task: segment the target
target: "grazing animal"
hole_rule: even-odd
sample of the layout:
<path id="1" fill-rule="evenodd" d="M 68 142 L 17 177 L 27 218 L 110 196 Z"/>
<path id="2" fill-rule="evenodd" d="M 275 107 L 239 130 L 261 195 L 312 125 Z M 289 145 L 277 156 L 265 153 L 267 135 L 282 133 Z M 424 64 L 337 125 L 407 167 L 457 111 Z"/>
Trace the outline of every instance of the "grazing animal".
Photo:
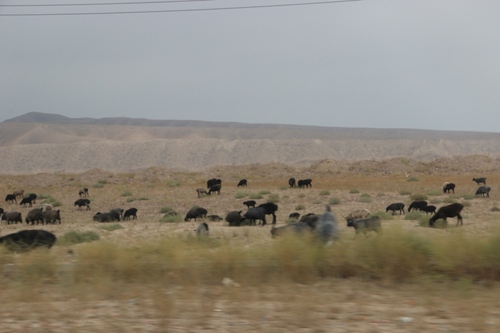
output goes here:
<path id="1" fill-rule="evenodd" d="M 17 190 L 13 192 L 13 194 L 16 198 L 18 197 L 22 198 L 24 195 L 24 190 Z"/>
<path id="2" fill-rule="evenodd" d="M 36 208 L 29 211 L 25 219 L 25 222 L 28 224 L 34 225 L 36 221 L 37 226 L 39 223 L 44 224 L 44 219 L 43 215 L 42 208 Z"/>
<path id="3" fill-rule="evenodd" d="M 371 212 L 367 209 L 358 209 L 351 211 L 345 218 L 346 220 L 355 219 L 360 219 L 369 217 L 371 214 Z"/>
<path id="4" fill-rule="evenodd" d="M 485 177 L 481 177 L 479 178 L 473 178 L 472 180 L 478 184 L 476 185 L 480 185 L 481 183 L 485 185 L 486 185 L 486 179 Z"/>
<path id="5" fill-rule="evenodd" d="M 293 188 L 294 187 L 296 186 L 296 182 L 295 178 L 290 178 L 288 182 L 289 186 Z"/>
<path id="6" fill-rule="evenodd" d="M 408 209 L 408 213 L 409 212 L 416 209 L 418 210 L 422 210 L 422 207 L 424 207 L 428 205 L 427 201 L 413 201 L 410 205 Z"/>
<path id="7" fill-rule="evenodd" d="M 196 220 L 198 218 L 206 217 L 207 213 L 207 210 L 204 208 L 196 206 L 193 206 L 187 213 L 185 218 L 184 221 L 189 221 L 192 219 Z"/>
<path id="8" fill-rule="evenodd" d="M 393 203 L 388 206 L 387 205 L 386 212 L 390 211 L 388 210 L 392 211 L 392 215 L 395 215 L 396 210 L 397 211 L 401 214 L 405 214 L 404 209 L 405 206 L 404 203 L 398 202 L 400 203 Z"/>
<path id="9" fill-rule="evenodd" d="M 306 187 L 312 187 L 312 179 L 306 179 L 304 180 L 299 180 L 297 184 L 299 188 Z"/>
<path id="10" fill-rule="evenodd" d="M 79 190 L 79 196 L 82 197 L 88 197 L 89 193 L 88 192 L 88 188 L 83 188 Z"/>
<path id="11" fill-rule="evenodd" d="M 208 195 L 208 192 L 203 188 L 197 188 L 196 190 L 198 197 L 201 197 L 203 194 Z"/>
<path id="12" fill-rule="evenodd" d="M 4 212 L 1 219 L 7 221 L 7 224 L 16 223 L 22 223 L 22 216 L 20 212 Z"/>
<path id="13" fill-rule="evenodd" d="M 429 213 L 436 213 L 436 206 L 432 205 L 426 205 L 428 206 L 424 206 L 419 210 L 426 213 L 426 215 Z"/>
<path id="14" fill-rule="evenodd" d="M 60 225 L 61 223 L 60 210 L 50 210 L 42 213 L 46 224 L 51 223 L 51 224 L 55 224 L 57 220 L 58 221 Z"/>
<path id="15" fill-rule="evenodd" d="M 121 220 L 121 216 L 120 211 L 113 209 L 108 212 L 109 216 L 111 217 L 113 221 L 119 221 Z M 123 212 L 123 209 L 122 210 Z"/>
<path id="16" fill-rule="evenodd" d="M 12 203 L 16 202 L 17 205 L 16 195 L 15 197 L 13 194 L 8 194 L 7 196 L 6 194 L 5 202 L 9 202 L 10 201 Z"/>
<path id="17" fill-rule="evenodd" d="M 319 220 L 321 216 L 320 214 L 309 213 L 303 216 L 302 216 L 298 222 L 302 222 L 307 224 L 310 228 L 314 230 L 316 227 L 317 223 Z"/>
<path id="18" fill-rule="evenodd" d="M 29 196 L 27 197 L 31 199 L 33 203 L 36 203 L 37 195 L 35 193 L 31 193 L 28 195 Z"/>
<path id="19" fill-rule="evenodd" d="M 221 179 L 212 178 L 207 181 L 207 188 L 210 188 L 215 185 L 220 185 L 221 187 Z"/>
<path id="20" fill-rule="evenodd" d="M 364 233 L 366 238 L 368 230 L 369 231 L 374 231 L 378 234 L 381 233 L 381 224 L 380 217 L 378 216 L 372 216 L 367 218 L 361 219 L 351 219 L 347 221 L 347 226 L 349 227 L 353 227 L 355 230 L 355 239 L 359 233 Z"/>
<path id="21" fill-rule="evenodd" d="M 53 233 L 43 230 L 21 230 L 16 233 L 5 235 L 7 236 L 0 237 L 0 243 L 6 246 L 9 250 L 14 251 L 25 251 L 30 250 L 37 247 L 44 247 L 51 248 L 55 243 L 57 239 Z"/>
<path id="22" fill-rule="evenodd" d="M 113 222 L 115 219 L 112 214 L 108 213 L 102 213 L 98 212 L 94 215 L 93 220 L 95 221 L 103 223 L 104 222 Z"/>
<path id="23" fill-rule="evenodd" d="M 247 200 L 249 201 L 245 201 L 242 203 L 248 207 L 248 208 L 255 207 L 256 203 L 256 201 L 252 200 Z"/>
<path id="24" fill-rule="evenodd" d="M 241 212 L 243 211 L 231 211 L 229 212 L 228 212 L 225 218 L 225 221 L 229 223 L 229 226 L 240 226 L 242 221 L 245 219 L 241 216 Z"/>
<path id="25" fill-rule="evenodd" d="M 300 213 L 296 212 L 289 214 L 289 219 L 298 220 L 300 217 Z"/>
<path id="26" fill-rule="evenodd" d="M 130 220 L 131 216 L 133 220 L 134 219 L 137 219 L 137 208 L 131 208 L 127 210 L 126 210 L 123 215 L 123 220 Z"/>
<path id="27" fill-rule="evenodd" d="M 0 214 L 1 216 L 4 212 L 4 209 L 2 208 L 0 208 Z"/>
<path id="28" fill-rule="evenodd" d="M 209 227 L 207 223 L 203 222 L 199 224 L 195 230 L 196 234 L 198 238 L 208 237 L 209 235 Z"/>
<path id="29" fill-rule="evenodd" d="M 491 187 L 487 186 L 480 186 L 475 193 L 475 195 L 482 195 L 484 197 L 489 197 L 489 193 L 491 189 Z"/>
<path id="30" fill-rule="evenodd" d="M 247 187 L 247 181 L 246 179 L 242 179 L 238 182 L 237 187 Z"/>
<path id="31" fill-rule="evenodd" d="M 334 240 L 339 237 L 339 231 L 338 227 L 337 220 L 333 214 L 331 213 L 331 209 L 329 205 L 326 205 L 326 210 L 320 217 L 316 225 L 315 232 L 318 240 L 323 244 L 327 246 L 331 245 Z"/>
<path id="32" fill-rule="evenodd" d="M 27 203 L 30 206 L 28 207 L 32 207 L 33 200 L 31 198 L 27 197 L 26 197 L 21 200 L 20 205 L 22 205 L 26 206 Z"/>
<path id="33" fill-rule="evenodd" d="M 74 206 L 78 206 L 77 210 L 81 210 L 83 206 L 85 206 L 87 207 L 86 210 L 90 210 L 90 200 L 88 199 L 79 199 L 75 201 Z"/>
<path id="34" fill-rule="evenodd" d="M 450 193 L 451 190 L 454 194 L 455 185 L 456 184 L 452 183 L 445 182 L 443 185 L 443 193 Z"/>
<path id="35" fill-rule="evenodd" d="M 296 222 L 294 223 L 290 223 L 286 225 L 279 227 L 275 227 L 275 225 L 272 226 L 271 232 L 272 238 L 286 234 L 292 232 L 296 233 L 298 235 L 302 235 L 307 233 L 309 234 L 313 232 L 315 228 L 311 228 L 311 226 L 304 222 Z"/>
<path id="36" fill-rule="evenodd" d="M 115 208 L 110 211 L 114 211 L 118 212 L 118 213 L 120 216 L 121 217 L 123 216 L 124 210 L 123 208 Z"/>
<path id="37" fill-rule="evenodd" d="M 262 221 L 259 223 L 263 226 L 267 224 L 266 219 L 265 217 L 266 213 L 265 207 L 260 207 L 250 208 L 249 208 L 245 214 L 242 216 L 246 219 L 250 220 L 252 225 L 253 225 L 257 224 L 255 223 L 256 219 Z"/>
<path id="38" fill-rule="evenodd" d="M 208 192 L 208 195 L 211 195 L 213 191 L 214 192 L 217 192 L 218 196 L 220 194 L 221 186 L 218 184 L 211 186 Z"/>
<path id="39" fill-rule="evenodd" d="M 272 215 L 273 217 L 273 219 L 272 224 L 276 224 L 276 216 L 275 214 L 278 209 L 278 205 L 277 205 L 273 203 L 265 203 L 260 205 L 256 208 L 260 208 L 259 207 L 264 209 L 266 215 Z"/>
<path id="40" fill-rule="evenodd" d="M 207 215 L 206 219 L 207 218 L 210 221 L 217 222 L 223 220 L 223 218 L 217 215 Z"/>
<path id="41" fill-rule="evenodd" d="M 457 217 L 457 226 L 459 225 L 463 225 L 463 220 L 461 215 L 460 214 L 464 207 L 462 204 L 458 203 L 452 203 L 452 204 L 445 206 L 439 208 L 435 215 L 430 218 L 429 221 L 429 225 L 430 227 L 434 227 L 435 220 L 442 219 L 446 222 L 447 217 Z"/>

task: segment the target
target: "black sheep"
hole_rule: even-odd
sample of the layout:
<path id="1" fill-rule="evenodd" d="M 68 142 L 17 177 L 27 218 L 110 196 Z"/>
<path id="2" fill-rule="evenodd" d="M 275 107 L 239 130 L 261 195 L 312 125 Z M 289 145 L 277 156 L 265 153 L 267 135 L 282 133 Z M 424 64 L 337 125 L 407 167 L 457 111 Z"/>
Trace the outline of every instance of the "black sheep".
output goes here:
<path id="1" fill-rule="evenodd" d="M 429 225 L 430 227 L 434 227 L 435 220 L 442 219 L 446 222 L 447 217 L 457 217 L 457 226 L 459 225 L 463 225 L 463 220 L 461 215 L 460 214 L 464 207 L 462 204 L 458 203 L 454 203 L 449 205 L 441 207 L 429 220 Z"/>

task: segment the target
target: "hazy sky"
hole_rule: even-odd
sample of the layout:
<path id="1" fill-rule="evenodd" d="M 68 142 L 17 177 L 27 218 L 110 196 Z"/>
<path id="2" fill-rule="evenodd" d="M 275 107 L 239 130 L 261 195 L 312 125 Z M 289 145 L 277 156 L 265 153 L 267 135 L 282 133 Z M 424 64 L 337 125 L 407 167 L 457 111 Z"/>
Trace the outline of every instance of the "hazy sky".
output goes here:
<path id="1" fill-rule="evenodd" d="M 7 7 L 14 4 L 108 3 L 113 0 L 0 0 L 0 121 L 34 111 L 60 114 L 70 117 L 121 117 L 315 125 L 349 127 L 435 129 L 500 132 L 500 1 L 484 0 L 370 0 L 312 5 L 231 10 L 164 12 L 144 14 L 44 16 L 6 16 L 10 14 L 154 11 L 307 3 L 312 0 L 232 0 L 190 1 L 157 4 L 56 7 Z"/>

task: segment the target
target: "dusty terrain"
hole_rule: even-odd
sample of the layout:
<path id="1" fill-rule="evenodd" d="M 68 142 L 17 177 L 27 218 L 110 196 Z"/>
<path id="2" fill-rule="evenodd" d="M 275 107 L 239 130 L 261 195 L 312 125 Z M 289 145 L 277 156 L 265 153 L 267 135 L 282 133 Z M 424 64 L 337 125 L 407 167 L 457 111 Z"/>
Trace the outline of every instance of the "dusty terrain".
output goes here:
<path id="1" fill-rule="evenodd" d="M 0 332 L 42 331 L 61 332 L 73 331 L 84 332 L 187 332 L 282 332 L 286 331 L 311 332 L 411 332 L 434 331 L 457 332 L 493 332 L 498 329 L 500 308 L 497 283 L 463 280 L 440 283 L 428 280 L 400 283 L 354 279 L 316 279 L 309 281 L 267 281 L 257 286 L 232 276 L 235 282 L 225 286 L 221 281 L 209 284 L 182 282 L 171 284 L 127 284 L 110 282 L 80 290 L 69 289 L 59 285 L 45 284 L 34 288 L 29 296 L 17 289 L 4 294 L 2 301 L 2 324 Z M 420 164 L 414 161 L 371 161 L 349 164 L 326 161 L 307 167 L 299 168 L 278 164 L 214 167 L 201 172 L 181 172 L 155 167 L 139 173 L 116 173 L 94 169 L 80 174 L 60 174 L 46 173 L 18 176 L 3 176 L 0 183 L 0 193 L 11 193 L 15 188 L 51 196 L 61 203 L 62 225 L 34 226 L 2 224 L 1 235 L 25 228 L 44 228 L 60 236 L 71 230 L 96 231 L 103 240 L 127 246 L 146 241 L 153 242 L 172 237 L 186 237 L 192 234 L 198 222 L 160 223 L 161 207 L 169 206 L 183 216 L 190 206 L 197 205 L 207 208 L 210 214 L 224 215 L 231 210 L 246 210 L 241 202 L 263 191 L 261 203 L 274 194 L 279 198 L 278 225 L 283 225 L 292 211 L 321 213 L 331 197 L 340 201 L 333 207 L 346 241 L 351 241 L 353 231 L 345 226 L 341 218 L 354 208 L 367 208 L 373 212 L 382 211 L 392 202 L 410 203 L 409 195 L 399 192 L 429 194 L 429 201 L 440 206 L 451 196 L 439 192 L 444 181 L 455 181 L 458 201 L 466 203 L 463 231 L 481 237 L 497 230 L 498 212 L 491 211 L 499 202 L 495 193 L 499 192 L 500 173 L 494 170 L 495 160 L 485 157 L 475 157 Z M 252 248 L 272 242 L 269 226 L 232 228 L 221 222 L 209 222 L 212 238 L 226 241 L 230 244 Z M 138 207 L 138 220 L 120 222 L 124 229 L 107 231 L 100 228 L 102 224 L 92 221 L 92 216 L 98 211 L 106 211 L 115 207 Z M 397 215 L 391 220 L 384 221 L 384 227 L 398 226 L 416 233 L 433 237 L 436 231 L 419 226 L 417 222 Z M 471 179 L 479 174 L 486 177 L 492 188 L 492 197 L 464 200 L 463 196 L 474 192 L 477 186 Z M 223 189 L 220 195 L 197 197 L 195 189 L 204 186 L 207 178 L 223 178 Z M 78 197 L 78 188 L 88 186 L 92 202 L 90 211 L 78 211 L 72 204 Z M 83 245 L 55 246 L 51 251 L 69 262 Z M 313 188 L 305 189 L 289 188 L 286 181 L 291 177 L 313 179 Z M 30 210 L 14 204 L 3 204 L 5 210 L 20 210 L 24 216 Z M 240 178 L 248 179 L 248 188 L 236 188 Z M 452 219 L 448 231 L 437 230 L 439 234 L 457 230 Z M 477 164 L 489 170 L 474 171 Z M 9 279 L 10 271 L 4 266 L 3 273 Z M 413 163 L 419 165 L 419 171 L 414 169 Z"/>
<path id="2" fill-rule="evenodd" d="M 212 214 L 223 216 L 230 210 L 246 210 L 242 202 L 256 196 L 259 204 L 271 198 L 278 200 L 277 226 L 284 225 L 292 211 L 322 213 L 327 202 L 337 199 L 332 208 L 340 223 L 343 241 L 363 245 L 363 238 L 352 241 L 353 230 L 348 228 L 342 218 L 353 209 L 366 208 L 373 212 L 385 211 L 386 205 L 395 202 L 411 203 L 410 194 L 425 194 L 438 207 L 454 200 L 464 203 L 464 227 L 456 228 L 452 218 L 448 230 L 432 230 L 399 215 L 383 221 L 384 229 L 393 227 L 431 238 L 461 232 L 481 238 L 498 231 L 499 213 L 491 209 L 500 207 L 499 139 L 497 134 L 449 133 L 402 130 L 387 131 L 308 128 L 269 125 L 253 126 L 203 124 L 191 122 L 173 126 L 158 126 L 145 120 L 141 127 L 129 121 L 89 124 L 88 120 L 77 123 L 60 118 L 54 123 L 11 122 L 0 124 L 0 195 L 19 189 L 51 197 L 58 201 L 62 217 L 62 225 L 29 226 L 1 224 L 1 235 L 28 228 L 42 228 L 53 232 L 59 237 L 72 230 L 97 232 L 102 241 L 129 247 L 164 241 L 172 237 L 189 237 L 199 222 L 159 223 L 162 208 L 168 206 L 182 215 L 193 205 L 203 206 Z M 272 280 L 256 283 L 235 275 L 224 285 L 222 279 L 209 283 L 195 283 L 196 277 L 179 275 L 174 283 L 129 283 L 104 279 L 98 284 L 54 284 L 35 275 L 35 282 L 18 279 L 16 268 L 4 263 L 5 257 L 0 255 L 2 280 L 0 332 L 295 332 L 497 332 L 500 326 L 499 287 L 496 282 L 465 279 L 447 280 L 431 277 L 402 282 L 356 278 L 329 278 L 299 279 L 290 281 Z M 240 248 L 255 249 L 271 244 L 270 226 L 230 228 L 222 221 L 210 223 L 211 238 Z M 93 214 L 116 208 L 138 207 L 138 220 L 119 222 L 123 229 L 108 231 L 92 220 Z M 52 247 L 50 254 L 56 254 L 58 263 L 71 264 L 79 255 L 85 244 Z M 194 189 L 205 186 L 206 180 L 215 177 L 224 180 L 221 195 L 198 197 Z M 73 204 L 81 187 L 89 187 L 91 211 L 78 211 Z M 492 189 L 490 198 L 472 197 L 477 187 L 471 178 L 485 176 Z M 289 177 L 313 179 L 313 187 L 306 189 L 288 188 Z M 445 181 L 456 183 L 456 195 L 442 194 L 441 187 Z M 30 208 L 3 202 L 1 207 L 8 211 L 18 210 L 25 216 Z M 236 183 L 244 177 L 248 180 L 248 188 L 237 188 Z M 14 257 L 19 262 L 28 261 L 30 255 L 20 254 Z M 98 274 L 89 268 L 88 275 Z"/>

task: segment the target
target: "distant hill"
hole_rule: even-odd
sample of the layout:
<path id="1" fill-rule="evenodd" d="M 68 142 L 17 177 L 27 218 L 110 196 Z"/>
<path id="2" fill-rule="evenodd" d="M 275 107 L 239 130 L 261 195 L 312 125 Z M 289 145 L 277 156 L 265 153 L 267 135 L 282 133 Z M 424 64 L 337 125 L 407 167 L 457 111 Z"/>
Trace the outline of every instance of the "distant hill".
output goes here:
<path id="1" fill-rule="evenodd" d="M 281 163 L 298 166 L 306 166 L 324 159 L 344 161 L 379 160 L 401 157 L 423 161 L 460 156 L 479 155 L 500 158 L 500 133 L 419 130 L 415 129 L 379 129 L 322 127 L 289 125 L 235 123 L 119 118 L 69 118 L 58 114 L 30 113 L 10 119 L 0 123 L 0 151 L 2 158 L 0 173 L 13 174 L 63 171 L 70 172 L 80 172 L 95 168 L 118 172 L 126 172 L 156 166 L 185 170 L 199 170 L 218 165 L 240 165 L 258 163 Z"/>

